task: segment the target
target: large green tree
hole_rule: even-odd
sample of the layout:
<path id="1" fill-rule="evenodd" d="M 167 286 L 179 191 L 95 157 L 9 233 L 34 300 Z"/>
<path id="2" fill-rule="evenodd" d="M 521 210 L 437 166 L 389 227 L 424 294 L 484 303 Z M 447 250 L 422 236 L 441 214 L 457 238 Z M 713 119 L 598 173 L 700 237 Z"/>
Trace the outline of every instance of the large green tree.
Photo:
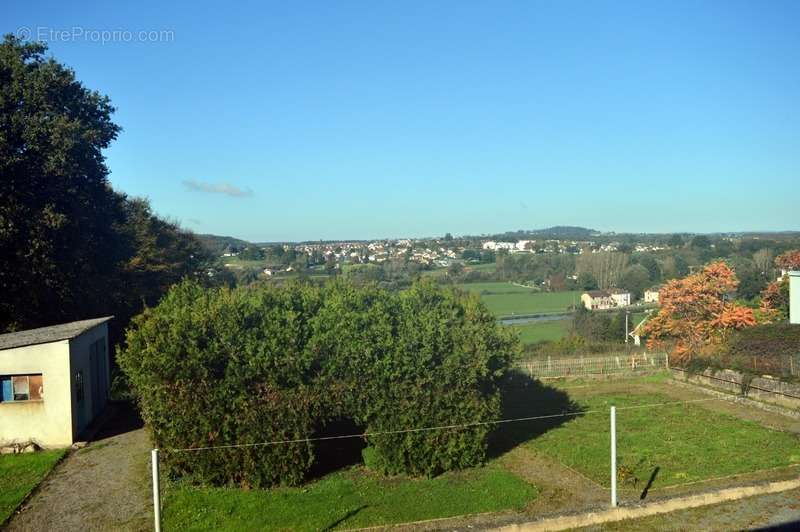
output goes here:
<path id="1" fill-rule="evenodd" d="M 630 291 L 635 298 L 639 299 L 642 297 L 644 290 L 648 288 L 652 283 L 647 268 L 638 263 L 625 269 L 621 276 L 620 283 L 622 287 Z"/>
<path id="2" fill-rule="evenodd" d="M 103 153 L 121 130 L 110 118 L 114 110 L 108 98 L 83 86 L 72 70 L 44 55 L 46 48 L 42 43 L 27 43 L 7 35 L 0 45 L 0 257 L 0 331 L 20 329 L 115 313 L 121 326 L 144 302 L 155 302 L 167 286 L 193 269 L 203 254 L 195 238 L 175 226 L 154 216 L 145 200 L 131 200 L 111 188 Z"/>

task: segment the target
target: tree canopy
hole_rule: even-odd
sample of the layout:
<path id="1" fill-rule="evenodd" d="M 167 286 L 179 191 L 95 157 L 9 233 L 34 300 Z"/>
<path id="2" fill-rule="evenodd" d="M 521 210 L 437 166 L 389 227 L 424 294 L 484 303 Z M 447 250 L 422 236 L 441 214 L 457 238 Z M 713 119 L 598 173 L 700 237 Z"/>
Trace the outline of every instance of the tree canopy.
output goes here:
<path id="1" fill-rule="evenodd" d="M 114 313 L 122 323 L 141 308 L 143 301 L 154 303 L 168 286 L 196 268 L 204 253 L 195 239 L 176 225 L 154 216 L 145 200 L 131 199 L 111 189 L 103 152 L 117 136 L 121 129 L 110 119 L 114 109 L 107 97 L 83 86 L 68 67 L 44 56 L 47 47 L 40 43 L 26 43 L 7 35 L 0 46 L 0 235 L 0 294 L 0 331 L 27 328 Z"/>
<path id="2" fill-rule="evenodd" d="M 680 359 L 687 359 L 702 351 L 703 347 L 720 341 L 728 331 L 751 326 L 757 324 L 752 309 L 728 301 L 739 283 L 733 271 L 724 262 L 715 262 L 705 266 L 702 270 L 683 279 L 670 281 L 661 289 L 659 300 L 661 307 L 657 315 L 646 323 L 643 332 L 648 338 L 648 344 L 650 348 L 669 343 L 674 347 L 673 353 Z"/>

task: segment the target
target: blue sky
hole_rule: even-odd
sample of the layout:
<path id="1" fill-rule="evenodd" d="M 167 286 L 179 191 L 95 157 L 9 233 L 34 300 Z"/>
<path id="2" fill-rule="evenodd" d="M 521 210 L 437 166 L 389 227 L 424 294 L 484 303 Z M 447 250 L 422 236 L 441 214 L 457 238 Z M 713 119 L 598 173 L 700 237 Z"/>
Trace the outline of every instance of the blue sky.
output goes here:
<path id="1" fill-rule="evenodd" d="M 126 193 L 149 197 L 156 211 L 193 230 L 262 241 L 473 234 L 557 225 L 581 225 L 602 230 L 664 232 L 800 229 L 800 2 L 653 2 L 593 1 L 449 2 L 183 2 L 77 3 L 6 0 L 0 8 L 3 32 L 29 31 L 49 42 L 51 54 L 72 67 L 87 86 L 110 96 L 118 110 L 114 119 L 125 129 L 107 154 L 113 185 Z M 99 31 L 130 31 L 133 35 L 102 44 Z M 171 32 L 165 37 L 137 37 L 139 31 Z"/>

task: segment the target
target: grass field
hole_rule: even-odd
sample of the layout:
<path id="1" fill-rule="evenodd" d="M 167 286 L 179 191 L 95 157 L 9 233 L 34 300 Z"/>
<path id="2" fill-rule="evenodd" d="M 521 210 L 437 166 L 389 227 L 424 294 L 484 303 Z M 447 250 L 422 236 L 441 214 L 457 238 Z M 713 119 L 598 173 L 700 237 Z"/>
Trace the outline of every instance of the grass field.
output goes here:
<path id="1" fill-rule="evenodd" d="M 466 264 L 466 270 L 471 271 L 478 271 L 483 272 L 492 273 L 496 271 L 496 263 L 481 263 L 477 264 Z"/>
<path id="2" fill-rule="evenodd" d="M 655 473 L 652 486 L 656 488 L 800 463 L 800 440 L 796 434 L 775 430 L 720 412 L 713 411 L 697 404 L 676 404 L 647 408 L 628 408 L 676 401 L 660 393 L 614 393 L 594 395 L 577 400 L 587 413 L 545 433 L 527 445 L 556 459 L 606 487 L 610 486 L 609 457 L 609 406 L 617 406 L 617 441 L 618 464 L 630 469 L 639 482 L 637 486 L 629 481 L 621 483 L 622 488 L 642 488 Z"/>
<path id="3" fill-rule="evenodd" d="M 37 486 L 65 453 L 65 451 L 60 450 L 0 456 L 0 523 L 4 522 L 14 511 L 23 499 Z"/>
<path id="4" fill-rule="evenodd" d="M 269 491 L 245 491 L 221 488 L 205 489 L 175 487 L 169 492 L 164 517 L 166 530 L 324 530 L 362 527 L 511 509 L 522 509 L 536 494 L 535 487 L 495 464 L 461 472 L 448 473 L 432 479 L 385 478 L 374 475 L 359 467 L 330 474 L 314 484 L 301 488 L 281 488 Z"/>
<path id="5" fill-rule="evenodd" d="M 480 294 L 481 298 L 492 313 L 499 317 L 519 315 L 553 314 L 567 312 L 568 307 L 580 301 L 580 292 L 575 291 L 553 292 L 539 292 L 533 289 L 505 282 L 483 282 L 481 283 L 466 283 L 458 286 L 462 289 Z"/>
<path id="6" fill-rule="evenodd" d="M 488 273 L 492 273 L 496 271 L 496 263 L 479 263 L 477 264 L 465 264 L 465 272 L 474 271 Z M 429 270 L 425 270 L 421 272 L 423 277 L 442 277 L 446 275 L 448 268 L 440 267 Z"/>
<path id="7" fill-rule="evenodd" d="M 566 336 L 571 324 L 571 319 L 567 318 L 562 320 L 542 321 L 510 326 L 519 333 L 520 340 L 523 345 L 536 343 L 544 341 L 556 341 Z"/>
<path id="8" fill-rule="evenodd" d="M 266 265 L 266 260 L 244 260 L 237 257 L 223 257 L 218 260 L 226 267 L 234 269 L 263 269 Z"/>

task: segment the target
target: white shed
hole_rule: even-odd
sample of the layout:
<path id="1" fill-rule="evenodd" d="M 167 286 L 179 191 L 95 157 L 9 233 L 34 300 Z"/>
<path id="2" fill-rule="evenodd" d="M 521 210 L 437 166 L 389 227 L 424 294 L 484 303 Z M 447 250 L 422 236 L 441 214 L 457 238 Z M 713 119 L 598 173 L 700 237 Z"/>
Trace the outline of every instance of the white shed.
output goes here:
<path id="1" fill-rule="evenodd" d="M 108 348 L 108 322 L 112 317 L 103 317 L 0 335 L 0 446 L 31 441 L 43 447 L 66 447 L 79 440 L 79 436 L 107 404 L 110 382 Z"/>

